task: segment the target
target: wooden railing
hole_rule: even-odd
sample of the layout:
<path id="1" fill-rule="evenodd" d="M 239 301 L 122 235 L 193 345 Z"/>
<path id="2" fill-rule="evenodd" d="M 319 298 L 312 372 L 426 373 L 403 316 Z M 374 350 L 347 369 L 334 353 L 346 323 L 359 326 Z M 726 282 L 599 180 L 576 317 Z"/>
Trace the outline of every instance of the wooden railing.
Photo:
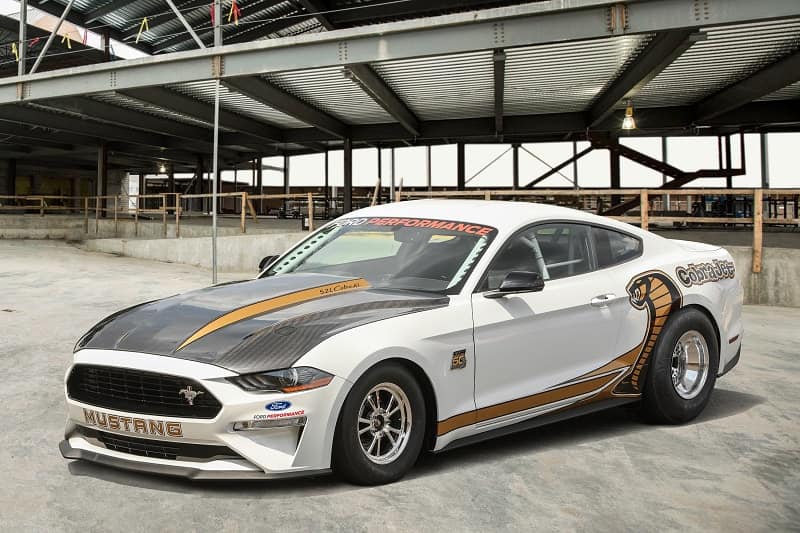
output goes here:
<path id="1" fill-rule="evenodd" d="M 598 212 L 622 201 L 638 197 L 640 206 L 624 215 L 610 217 L 618 220 L 639 225 L 645 229 L 656 224 L 681 225 L 685 224 L 752 225 L 753 273 L 762 271 L 763 225 L 781 225 L 800 226 L 798 207 L 800 200 L 800 189 L 685 189 L 672 190 L 656 189 L 531 189 L 520 190 L 505 189 L 454 191 L 397 191 L 395 201 L 419 198 L 452 198 L 507 199 L 561 204 L 580 209 Z M 113 217 L 115 237 L 119 235 L 119 220 L 124 217 L 134 221 L 134 235 L 139 236 L 139 219 L 144 215 L 154 215 L 161 220 L 163 237 L 168 236 L 168 219 L 174 216 L 175 236 L 180 237 L 182 218 L 189 216 L 210 217 L 206 209 L 198 212 L 190 210 L 188 202 L 199 199 L 206 200 L 205 207 L 210 207 L 211 194 L 158 193 L 160 194 L 75 197 L 44 195 L 0 196 L 0 212 L 11 211 L 32 212 L 42 217 L 54 212 L 83 214 L 85 234 L 90 232 L 90 214 L 94 213 L 94 234 L 100 234 L 100 219 Z M 216 195 L 221 202 L 229 198 L 235 199 L 234 215 L 239 217 L 241 234 L 247 232 L 247 212 L 257 221 L 257 212 L 253 202 L 263 200 L 299 200 L 305 204 L 309 231 L 314 231 L 317 202 L 324 202 L 325 197 L 311 193 L 254 195 L 247 192 L 229 192 Z M 739 216 L 717 216 L 693 212 L 696 198 L 709 196 L 750 198 L 744 205 L 747 209 Z M 767 216 L 763 216 L 765 203 L 767 207 Z M 372 197 L 365 200 L 371 203 Z"/>

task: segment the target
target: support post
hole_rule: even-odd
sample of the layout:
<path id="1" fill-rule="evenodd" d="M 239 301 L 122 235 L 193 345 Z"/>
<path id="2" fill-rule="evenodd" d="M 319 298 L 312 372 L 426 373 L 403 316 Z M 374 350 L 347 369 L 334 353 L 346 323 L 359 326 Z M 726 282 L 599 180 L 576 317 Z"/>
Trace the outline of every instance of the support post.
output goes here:
<path id="1" fill-rule="evenodd" d="M 326 220 L 329 218 L 330 194 L 329 177 L 329 151 L 326 149 L 324 153 L 324 193 L 325 203 L 324 216 Z M 380 157 L 380 149 L 379 151 L 379 159 Z"/>
<path id="2" fill-rule="evenodd" d="M 119 195 L 115 195 L 114 200 L 114 234 L 116 238 L 118 235 L 118 222 L 119 200 Z"/>
<path id="3" fill-rule="evenodd" d="M 309 232 L 314 232 L 314 206 L 313 193 L 308 191 L 307 196 L 307 200 L 308 226 Z"/>
<path id="4" fill-rule="evenodd" d="M 214 116 L 213 141 L 213 168 L 212 213 L 212 283 L 216 284 L 218 280 L 217 271 L 217 222 L 218 184 L 220 175 L 218 161 L 219 133 L 220 81 L 218 76 L 215 81 Z M 220 11 L 219 0 L 215 0 L 214 7 L 216 15 L 215 38 L 215 45 L 217 38 L 217 31 L 219 26 L 220 16 Z"/>
<path id="5" fill-rule="evenodd" d="M 579 189 L 578 172 L 578 156 L 577 141 L 573 140 L 572 144 L 573 150 L 572 167 L 573 183 L 573 187 L 575 190 Z"/>
<path id="6" fill-rule="evenodd" d="M 377 179 L 375 193 L 372 200 L 372 205 L 376 205 L 381 202 L 382 190 L 382 150 L 379 145 L 377 148 Z"/>
<path id="7" fill-rule="evenodd" d="M 11 196 L 16 196 L 16 185 L 17 165 L 17 160 L 12 158 L 7 161 L 7 182 L 6 189 L 5 193 Z"/>
<path id="8" fill-rule="evenodd" d="M 668 155 L 667 147 L 668 145 L 666 136 L 661 136 L 661 160 L 663 163 L 667 163 Z M 670 195 L 665 193 L 664 209 L 668 211 L 671 209 L 670 203 Z M 667 175 L 662 173 L 662 185 L 666 185 L 667 181 Z"/>
<path id="9" fill-rule="evenodd" d="M 84 198 L 84 233 L 88 235 L 89 228 L 88 230 L 89 224 L 89 197 L 87 196 L 85 197 Z"/>
<path id="10" fill-rule="evenodd" d="M 426 145 L 426 170 L 427 188 L 428 192 L 432 192 L 432 155 L 431 151 L 432 149 L 431 145 Z"/>
<path id="11" fill-rule="evenodd" d="M 161 201 L 162 223 L 162 227 L 163 237 L 166 238 L 168 234 L 167 221 L 167 194 L 161 194 Z"/>
<path id="12" fill-rule="evenodd" d="M 620 156 L 618 152 L 614 150 L 609 150 L 610 174 L 610 189 L 619 189 L 621 185 L 620 173 Z M 611 205 L 618 205 L 621 200 L 620 195 L 611 195 Z"/>
<path id="13" fill-rule="evenodd" d="M 18 51 L 18 75 L 21 76 L 25 75 L 26 71 L 27 51 L 27 6 L 28 0 L 20 0 L 19 26 L 17 47 Z"/>
<path id="14" fill-rule="evenodd" d="M 284 154 L 283 159 L 283 194 L 286 195 L 290 194 L 290 158 L 288 154 Z M 288 218 L 288 199 L 284 197 L 283 202 L 283 211 Z"/>
<path id="15" fill-rule="evenodd" d="M 763 235 L 762 231 L 763 213 L 763 193 L 762 189 L 754 189 L 753 194 L 753 246 L 752 269 L 752 273 L 760 273 L 762 269 L 762 241 Z"/>
<path id="16" fill-rule="evenodd" d="M 457 190 L 461 191 L 465 190 L 465 147 L 464 143 L 457 143 Z"/>
<path id="17" fill-rule="evenodd" d="M 760 135 L 760 149 L 761 171 L 761 189 L 767 189 L 770 187 L 769 180 L 769 158 L 768 139 L 767 134 L 762 132 Z"/>
<path id="18" fill-rule="evenodd" d="M 101 47 L 103 51 L 104 62 L 108 62 L 111 61 L 111 42 L 110 32 L 108 28 L 104 28 L 101 33 Z"/>
<path id="19" fill-rule="evenodd" d="M 103 197 L 107 196 L 108 184 L 108 152 L 106 143 L 101 143 L 98 148 L 97 167 L 97 179 L 96 196 Z M 100 204 L 101 200 L 102 199 L 98 198 L 97 203 Z M 102 200 L 105 208 L 105 197 Z M 105 217 L 105 212 L 103 212 L 103 217 Z"/>
<path id="20" fill-rule="evenodd" d="M 256 170 L 256 184 L 258 195 L 263 195 L 263 160 L 261 156 L 255 159 L 257 163 Z M 259 207 L 257 213 L 259 214 L 263 214 L 263 199 L 259 199 Z"/>
<path id="21" fill-rule="evenodd" d="M 221 0 L 213 0 L 214 20 L 214 47 L 218 47 L 222 45 L 222 40 L 223 36 L 221 27 L 222 25 L 222 17 Z"/>
<path id="22" fill-rule="evenodd" d="M 395 201 L 395 164 L 395 149 L 391 147 L 390 152 L 390 176 L 389 199 L 390 203 Z"/>
<path id="23" fill-rule="evenodd" d="M 519 189 L 520 184 L 519 181 L 519 144 L 513 144 L 512 147 L 513 150 L 512 155 L 513 156 L 512 163 L 512 187 L 514 190 Z"/>
<path id="24" fill-rule="evenodd" d="M 640 189 L 640 225 L 641 229 L 647 231 L 649 224 L 649 206 L 648 191 L 645 189 Z"/>
<path id="25" fill-rule="evenodd" d="M 344 171 L 344 191 L 343 212 L 348 213 L 353 210 L 352 199 L 353 188 L 352 179 L 352 142 L 350 138 L 345 138 L 344 141 L 343 151 Z"/>
<path id="26" fill-rule="evenodd" d="M 726 135 L 725 140 L 725 168 L 730 171 L 732 168 L 731 140 L 730 135 Z M 730 189 L 733 187 L 732 180 L 732 175 L 728 174 L 726 177 L 726 188 Z"/>
<path id="27" fill-rule="evenodd" d="M 247 196 L 248 196 L 247 192 L 242 192 L 240 199 L 241 206 L 240 207 L 240 229 L 242 234 L 246 233 L 246 224 L 247 202 Z"/>
<path id="28" fill-rule="evenodd" d="M 181 194 L 179 193 L 175 195 L 175 228 L 176 238 L 180 238 L 180 218 L 182 209 L 181 200 Z"/>

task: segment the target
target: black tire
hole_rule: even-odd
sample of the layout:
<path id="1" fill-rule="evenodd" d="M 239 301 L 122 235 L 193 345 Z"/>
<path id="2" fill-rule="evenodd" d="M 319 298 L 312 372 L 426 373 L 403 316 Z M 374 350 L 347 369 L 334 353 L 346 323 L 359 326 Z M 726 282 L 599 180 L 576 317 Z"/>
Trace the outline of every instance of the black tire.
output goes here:
<path id="1" fill-rule="evenodd" d="M 334 436 L 332 454 L 332 466 L 335 473 L 342 478 L 350 482 L 361 485 L 375 485 L 389 483 L 399 480 L 414 466 L 424 442 L 426 418 L 426 406 L 421 388 L 410 371 L 399 363 L 385 363 L 368 370 L 355 384 L 349 393 L 342 407 Z M 360 411 L 368 393 L 375 387 L 382 384 L 390 384 L 399 388 L 405 395 L 410 407 L 411 422 L 404 447 L 387 464 L 378 464 L 368 457 L 358 434 L 359 426 L 358 420 Z M 365 429 L 362 422 L 360 429 Z M 368 440 L 371 434 L 366 434 Z"/>
<path id="2" fill-rule="evenodd" d="M 651 422 L 669 424 L 680 424 L 692 420 L 700 414 L 708 402 L 715 384 L 719 363 L 719 347 L 715 330 L 709 318 L 698 309 L 685 308 L 670 317 L 655 344 L 645 382 L 642 406 L 645 415 Z M 678 394 L 672 378 L 672 370 L 673 352 L 680 338 L 692 330 L 701 334 L 708 348 L 708 368 L 705 382 L 693 398 L 687 399 Z"/>

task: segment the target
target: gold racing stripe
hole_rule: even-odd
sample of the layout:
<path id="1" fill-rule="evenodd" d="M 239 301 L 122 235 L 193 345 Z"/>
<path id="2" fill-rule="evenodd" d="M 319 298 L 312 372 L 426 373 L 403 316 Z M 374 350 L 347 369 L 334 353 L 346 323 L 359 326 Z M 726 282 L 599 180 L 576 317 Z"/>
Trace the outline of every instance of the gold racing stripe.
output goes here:
<path id="1" fill-rule="evenodd" d="M 529 396 L 509 401 L 453 416 L 437 423 L 437 437 L 459 428 L 518 412 L 523 411 L 580 395 L 602 388 L 616 379 L 618 375 L 596 377 L 579 383 L 570 384 Z"/>
<path id="2" fill-rule="evenodd" d="M 178 351 L 195 341 L 220 329 L 235 323 L 282 308 L 337 294 L 370 287 L 369 281 L 361 278 L 328 284 L 298 291 L 265 300 L 239 308 L 215 319 L 198 330 L 182 343 L 175 351 Z"/>

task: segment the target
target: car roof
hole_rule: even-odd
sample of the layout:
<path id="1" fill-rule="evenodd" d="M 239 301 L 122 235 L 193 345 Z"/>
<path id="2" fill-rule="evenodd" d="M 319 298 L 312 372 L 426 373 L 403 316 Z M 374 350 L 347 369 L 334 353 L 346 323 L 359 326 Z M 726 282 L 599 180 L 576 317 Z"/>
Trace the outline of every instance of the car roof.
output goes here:
<path id="1" fill-rule="evenodd" d="M 543 220 L 572 220 L 579 222 L 598 224 L 614 227 L 638 235 L 647 234 L 636 227 L 605 217 L 571 208 L 539 203 L 506 201 L 450 199 L 424 199 L 419 200 L 396 202 L 369 207 L 352 212 L 341 218 L 385 217 L 431 218 L 467 222 L 495 227 L 503 233 L 516 230 L 521 226 Z"/>

